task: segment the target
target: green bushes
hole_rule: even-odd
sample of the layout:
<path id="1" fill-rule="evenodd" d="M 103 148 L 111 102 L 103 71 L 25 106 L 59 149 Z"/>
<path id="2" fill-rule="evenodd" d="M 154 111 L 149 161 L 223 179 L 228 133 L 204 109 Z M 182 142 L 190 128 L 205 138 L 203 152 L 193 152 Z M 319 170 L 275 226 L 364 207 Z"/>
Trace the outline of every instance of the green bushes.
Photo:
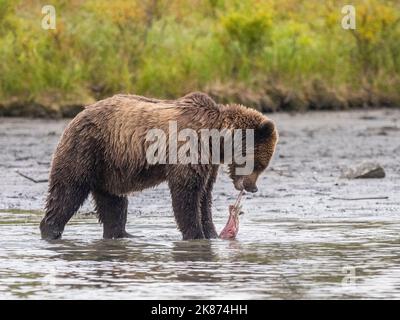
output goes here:
<path id="1" fill-rule="evenodd" d="M 239 101 L 264 110 L 322 108 L 343 108 L 367 105 L 400 105 L 400 3 L 388 0 L 354 0 L 357 17 L 357 30 L 344 30 L 341 26 L 341 1 L 269 0 L 222 1 L 178 0 L 124 1 L 88 0 L 52 1 L 57 11 L 57 30 L 42 30 L 41 25 L 41 1 L 22 1 L 0 0 L 0 114 L 6 114 L 5 109 L 29 103 L 46 106 L 55 111 L 66 105 L 81 105 L 118 92 L 126 92 L 168 98 L 177 97 L 194 90 L 204 90 L 225 101 Z"/>

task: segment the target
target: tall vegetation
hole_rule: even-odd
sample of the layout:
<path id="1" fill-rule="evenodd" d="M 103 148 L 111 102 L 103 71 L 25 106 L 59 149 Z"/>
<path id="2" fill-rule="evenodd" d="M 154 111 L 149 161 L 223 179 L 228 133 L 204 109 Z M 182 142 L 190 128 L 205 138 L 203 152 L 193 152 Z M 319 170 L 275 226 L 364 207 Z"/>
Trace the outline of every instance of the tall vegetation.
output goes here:
<path id="1" fill-rule="evenodd" d="M 129 92 L 144 95 L 171 98 L 196 90 L 203 90 L 224 101 L 234 100 L 267 110 L 279 109 L 340 108 L 368 105 L 400 105 L 400 2 L 387 0 L 355 0 L 357 23 L 356 30 L 344 30 L 341 25 L 343 0 L 318 1 L 296 0 L 146 0 L 86 0 L 53 0 L 57 15 L 56 30 L 43 30 L 41 26 L 43 1 L 29 0 L 0 0 L 0 104 L 33 102 L 55 108 L 63 104 L 82 104 L 119 92 Z"/>

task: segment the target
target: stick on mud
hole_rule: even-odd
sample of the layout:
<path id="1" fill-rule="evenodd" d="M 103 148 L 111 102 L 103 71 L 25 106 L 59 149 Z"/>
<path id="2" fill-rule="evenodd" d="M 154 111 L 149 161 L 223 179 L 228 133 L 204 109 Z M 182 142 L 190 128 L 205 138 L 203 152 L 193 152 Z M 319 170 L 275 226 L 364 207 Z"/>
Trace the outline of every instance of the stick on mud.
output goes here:
<path id="1" fill-rule="evenodd" d="M 48 182 L 48 179 L 41 179 L 37 180 L 26 175 L 18 171 L 16 171 L 17 174 L 25 178 L 26 179 L 30 180 L 31 182 L 38 183 L 44 183 Z"/>
<path id="2" fill-rule="evenodd" d="M 378 196 L 376 197 L 367 197 L 351 198 L 333 197 L 332 198 L 332 199 L 337 200 L 357 201 L 358 200 L 385 200 L 390 198 L 387 196 Z"/>

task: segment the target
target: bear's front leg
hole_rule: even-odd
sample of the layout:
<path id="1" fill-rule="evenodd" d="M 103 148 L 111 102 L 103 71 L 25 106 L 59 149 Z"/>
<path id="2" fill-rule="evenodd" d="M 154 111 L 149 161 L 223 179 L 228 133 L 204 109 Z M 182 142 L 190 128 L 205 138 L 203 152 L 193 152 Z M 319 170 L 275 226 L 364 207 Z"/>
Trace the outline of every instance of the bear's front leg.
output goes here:
<path id="1" fill-rule="evenodd" d="M 210 171 L 209 176 L 206 183 L 205 189 L 201 198 L 201 215 L 203 231 L 205 238 L 209 239 L 213 239 L 218 238 L 218 234 L 214 225 L 212 217 L 212 192 L 213 186 L 216 180 L 217 175 L 219 166 L 218 165 L 210 166 Z"/>
<path id="2" fill-rule="evenodd" d="M 179 165 L 170 169 L 167 175 L 168 177 L 168 183 L 171 193 L 173 210 L 178 227 L 183 236 L 183 240 L 200 239 L 205 239 L 202 226 L 201 215 L 201 197 L 205 187 L 206 179 L 207 175 L 202 174 L 202 172 L 190 166 Z"/>

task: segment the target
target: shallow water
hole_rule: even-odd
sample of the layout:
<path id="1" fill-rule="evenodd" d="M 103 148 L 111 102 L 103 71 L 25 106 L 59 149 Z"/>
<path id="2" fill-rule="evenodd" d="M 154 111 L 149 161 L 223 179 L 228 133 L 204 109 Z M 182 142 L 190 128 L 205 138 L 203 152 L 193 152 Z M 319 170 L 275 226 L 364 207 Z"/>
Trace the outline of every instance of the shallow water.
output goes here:
<path id="1" fill-rule="evenodd" d="M 141 299 L 215 298 L 252 299 L 277 298 L 400 298 L 400 138 L 400 109 L 384 109 L 371 111 L 337 112 L 317 112 L 294 115 L 280 113 L 271 115 L 280 132 L 280 140 L 272 165 L 259 179 L 257 194 L 245 196 L 242 202 L 244 212 L 237 241 L 182 241 L 173 219 L 169 192 L 166 184 L 129 196 L 127 230 L 136 238 L 123 240 L 101 240 L 102 229 L 93 215 L 83 214 L 94 209 L 89 200 L 67 226 L 62 240 L 50 243 L 40 240 L 38 225 L 41 218 L 48 183 L 36 183 L 23 177 L 20 173 L 42 182 L 48 178 L 51 155 L 68 120 L 0 119 L 0 298 Z M 219 231 L 228 220 L 228 205 L 233 203 L 237 195 L 227 175 L 221 171 L 213 192 L 213 215 Z M 385 179 L 349 180 L 340 178 L 342 169 L 367 160 L 378 161 L 387 172 Z M 375 196 L 381 199 L 350 200 Z"/>
<path id="2" fill-rule="evenodd" d="M 400 298 L 399 222 L 394 223 L 386 220 L 342 219 L 307 220 L 287 219 L 265 219 L 259 214 L 249 215 L 243 219 L 239 238 L 235 241 L 180 241 L 171 216 L 148 216 L 129 214 L 128 231 L 135 234 L 135 238 L 119 240 L 101 240 L 101 227 L 93 215 L 77 215 L 67 227 L 63 240 L 48 242 L 40 240 L 38 226 L 42 213 L 17 210 L 10 211 L 2 210 L 0 214 L 0 298 L 127 299 L 169 299 L 190 298 L 231 299 L 298 298 Z M 224 222 L 219 218 L 218 224 Z"/>

